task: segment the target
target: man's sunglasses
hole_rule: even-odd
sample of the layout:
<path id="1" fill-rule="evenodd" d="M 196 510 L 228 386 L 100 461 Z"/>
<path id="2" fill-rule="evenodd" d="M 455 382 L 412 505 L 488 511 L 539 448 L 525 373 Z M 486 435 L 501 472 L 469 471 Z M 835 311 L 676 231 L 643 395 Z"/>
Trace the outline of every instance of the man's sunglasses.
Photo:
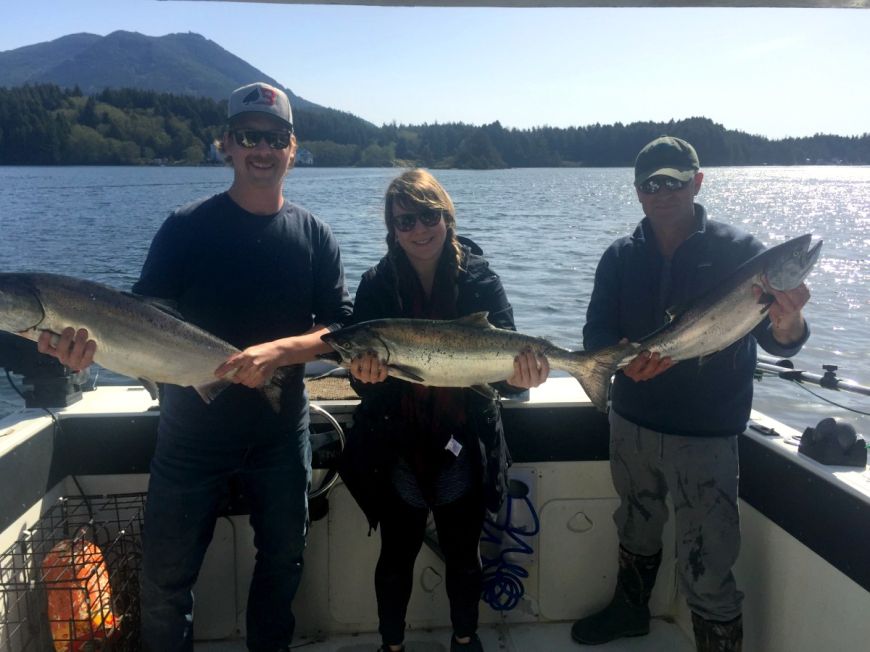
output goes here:
<path id="1" fill-rule="evenodd" d="M 287 148 L 291 141 L 292 131 L 288 130 L 269 131 L 248 129 L 238 129 L 232 131 L 233 138 L 240 147 L 251 149 L 256 147 L 263 138 L 271 149 L 281 150 Z"/>
<path id="2" fill-rule="evenodd" d="M 438 224 L 442 218 L 442 210 L 424 209 L 417 213 L 409 213 L 393 216 L 392 221 L 393 226 L 398 230 L 404 232 L 409 232 L 413 230 L 418 220 L 426 227 L 432 227 Z"/>
<path id="3" fill-rule="evenodd" d="M 670 177 L 662 176 L 649 178 L 637 187 L 642 193 L 650 195 L 656 194 L 663 189 L 673 192 L 681 190 L 688 185 L 689 181 L 682 181 Z"/>

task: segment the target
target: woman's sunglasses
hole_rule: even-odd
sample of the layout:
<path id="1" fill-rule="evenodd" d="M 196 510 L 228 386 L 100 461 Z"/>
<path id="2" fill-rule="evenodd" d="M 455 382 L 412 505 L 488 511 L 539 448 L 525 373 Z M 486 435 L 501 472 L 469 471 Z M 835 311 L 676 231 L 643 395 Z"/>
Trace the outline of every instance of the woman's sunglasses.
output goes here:
<path id="1" fill-rule="evenodd" d="M 263 138 L 271 149 L 281 150 L 289 146 L 292 134 L 291 130 L 268 131 L 248 129 L 239 129 L 232 132 L 235 142 L 241 147 L 251 149 L 256 147 Z"/>
<path id="2" fill-rule="evenodd" d="M 689 181 L 682 181 L 670 177 L 662 176 L 649 178 L 637 187 L 642 193 L 650 195 L 656 194 L 663 189 L 673 192 L 681 190 L 688 185 Z"/>
<path id="3" fill-rule="evenodd" d="M 438 224 L 442 218 L 443 211 L 432 209 L 426 209 L 416 213 L 406 213 L 392 217 L 392 224 L 398 230 L 404 232 L 409 232 L 413 230 L 418 220 L 426 227 L 432 227 Z"/>

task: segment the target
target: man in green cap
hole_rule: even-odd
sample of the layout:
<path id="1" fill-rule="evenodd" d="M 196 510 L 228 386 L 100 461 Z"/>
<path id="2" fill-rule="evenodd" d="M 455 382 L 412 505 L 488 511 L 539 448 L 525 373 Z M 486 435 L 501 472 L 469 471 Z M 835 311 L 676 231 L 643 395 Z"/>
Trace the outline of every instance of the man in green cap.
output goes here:
<path id="1" fill-rule="evenodd" d="M 697 650 L 723 652 L 742 649 L 742 593 L 737 589 L 732 570 L 740 549 L 737 437 L 746 427 L 751 407 L 757 343 L 776 356 L 794 356 L 810 334 L 801 312 L 810 295 L 804 285 L 786 293 L 767 289 L 775 298 L 767 317 L 749 334 L 715 356 L 676 363 L 644 350 L 615 376 L 611 397 L 610 426 L 610 466 L 620 505 L 614 515 L 619 541 L 619 566 L 615 596 L 605 608 L 574 623 L 571 636 L 579 643 L 591 645 L 649 633 L 650 614 L 648 604 L 662 556 L 662 531 L 669 514 L 665 499 L 670 489 L 675 513 L 677 569 L 682 592 L 691 608 Z M 704 178 L 695 149 L 685 140 L 664 135 L 644 146 L 635 162 L 635 188 L 645 216 L 632 234 L 614 241 L 600 259 L 584 328 L 584 349 L 595 350 L 626 340 L 636 341 L 668 323 L 667 308 L 688 303 L 722 282 L 742 263 L 765 249 L 760 241 L 738 228 L 708 219 L 705 208 L 694 201 Z"/>

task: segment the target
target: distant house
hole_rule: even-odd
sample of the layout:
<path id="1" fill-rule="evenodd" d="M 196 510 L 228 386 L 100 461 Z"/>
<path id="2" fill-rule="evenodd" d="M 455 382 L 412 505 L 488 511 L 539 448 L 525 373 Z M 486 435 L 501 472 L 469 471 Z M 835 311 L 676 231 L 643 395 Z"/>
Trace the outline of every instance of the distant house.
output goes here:
<path id="1" fill-rule="evenodd" d="M 314 166 L 314 155 L 308 150 L 302 147 L 298 147 L 296 155 L 295 164 L 305 166 Z"/>
<path id="2" fill-rule="evenodd" d="M 210 144 L 208 152 L 206 158 L 206 163 L 217 163 L 224 164 L 224 157 L 222 152 L 220 151 L 219 142 L 216 140 Z"/>

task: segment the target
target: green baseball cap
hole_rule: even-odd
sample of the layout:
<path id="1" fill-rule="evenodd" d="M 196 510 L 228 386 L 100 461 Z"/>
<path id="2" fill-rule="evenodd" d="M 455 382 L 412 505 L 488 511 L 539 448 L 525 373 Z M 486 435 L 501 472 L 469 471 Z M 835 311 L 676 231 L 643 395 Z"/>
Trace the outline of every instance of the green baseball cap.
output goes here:
<path id="1" fill-rule="evenodd" d="M 698 156 L 691 144 L 677 137 L 664 136 L 656 139 L 646 145 L 639 153 L 635 162 L 635 185 L 639 185 L 651 177 L 659 175 L 667 176 L 683 181 L 689 181 L 700 168 Z"/>

